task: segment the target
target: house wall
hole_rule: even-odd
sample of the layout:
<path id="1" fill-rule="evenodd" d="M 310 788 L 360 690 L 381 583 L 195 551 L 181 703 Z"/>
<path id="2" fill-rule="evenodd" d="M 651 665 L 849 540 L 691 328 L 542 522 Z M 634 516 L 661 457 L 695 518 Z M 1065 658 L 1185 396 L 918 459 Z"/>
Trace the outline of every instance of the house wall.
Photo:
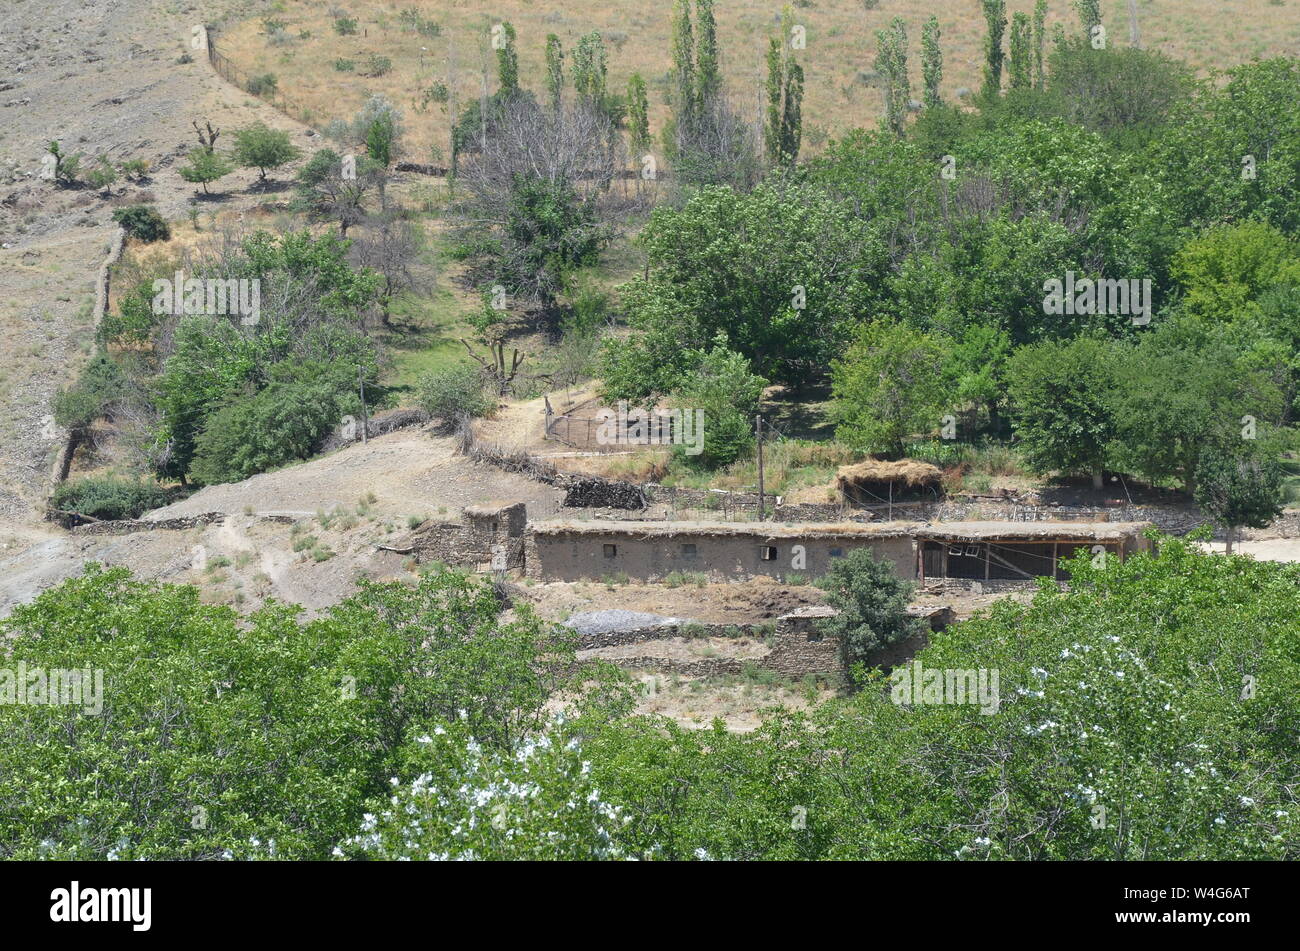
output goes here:
<path id="1" fill-rule="evenodd" d="M 530 533 L 527 540 L 526 569 L 529 576 L 542 581 L 591 579 L 621 573 L 634 580 L 656 581 L 675 571 L 703 572 L 713 580 L 741 580 L 759 575 L 784 579 L 796 574 L 809 579 L 826 574 L 835 557 L 864 546 L 872 549 L 877 557 L 890 561 L 899 577 L 916 577 L 914 541 L 909 537 L 789 538 L 766 539 L 761 536 L 701 535 L 650 536 L 573 534 L 541 535 Z M 761 558 L 763 546 L 775 547 L 777 556 L 772 561 Z M 605 545 L 615 545 L 613 557 L 605 555 Z M 694 544 L 694 556 L 685 548 Z"/>

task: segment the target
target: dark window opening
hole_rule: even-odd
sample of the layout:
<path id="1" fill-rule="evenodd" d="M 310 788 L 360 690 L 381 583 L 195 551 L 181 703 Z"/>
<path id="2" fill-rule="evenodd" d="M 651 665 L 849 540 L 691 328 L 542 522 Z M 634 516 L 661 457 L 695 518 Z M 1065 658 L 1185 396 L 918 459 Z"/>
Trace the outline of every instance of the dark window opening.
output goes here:
<path id="1" fill-rule="evenodd" d="M 687 558 L 695 558 L 697 554 L 697 546 L 693 543 L 686 543 L 682 545 L 682 555 Z"/>
<path id="2" fill-rule="evenodd" d="M 760 551 L 760 558 L 764 561 L 775 561 L 777 558 L 777 548 L 774 546 L 761 546 Z"/>
<path id="3" fill-rule="evenodd" d="M 617 553 L 617 546 L 614 544 L 603 544 L 603 554 L 605 558 L 614 558 Z"/>
<path id="4" fill-rule="evenodd" d="M 830 557 L 835 558 L 843 557 L 843 549 L 839 547 L 832 547 L 830 550 Z"/>

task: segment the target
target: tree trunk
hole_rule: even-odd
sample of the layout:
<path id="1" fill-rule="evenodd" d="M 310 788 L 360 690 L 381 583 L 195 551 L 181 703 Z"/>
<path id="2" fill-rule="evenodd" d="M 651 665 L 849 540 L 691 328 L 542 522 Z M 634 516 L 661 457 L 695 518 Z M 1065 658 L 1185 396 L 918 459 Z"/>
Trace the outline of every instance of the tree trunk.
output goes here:
<path id="1" fill-rule="evenodd" d="M 1233 550 L 1233 546 L 1235 529 L 1233 525 L 1229 524 L 1226 528 L 1226 539 L 1225 554 L 1231 554 Z"/>
<path id="2" fill-rule="evenodd" d="M 1100 490 L 1104 488 L 1103 471 L 1101 467 L 1097 467 L 1092 470 L 1092 483 L 1094 490 Z"/>

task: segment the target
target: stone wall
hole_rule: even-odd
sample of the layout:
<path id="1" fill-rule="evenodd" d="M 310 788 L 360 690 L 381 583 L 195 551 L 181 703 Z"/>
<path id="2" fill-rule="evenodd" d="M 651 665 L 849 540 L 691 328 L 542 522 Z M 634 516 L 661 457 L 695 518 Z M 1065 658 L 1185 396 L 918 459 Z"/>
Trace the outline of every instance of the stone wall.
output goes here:
<path id="1" fill-rule="evenodd" d="M 212 512 L 198 515 L 156 520 L 117 520 L 93 522 L 72 526 L 69 531 L 77 535 L 120 535 L 153 530 L 186 530 L 222 521 L 226 517 L 224 513 Z"/>

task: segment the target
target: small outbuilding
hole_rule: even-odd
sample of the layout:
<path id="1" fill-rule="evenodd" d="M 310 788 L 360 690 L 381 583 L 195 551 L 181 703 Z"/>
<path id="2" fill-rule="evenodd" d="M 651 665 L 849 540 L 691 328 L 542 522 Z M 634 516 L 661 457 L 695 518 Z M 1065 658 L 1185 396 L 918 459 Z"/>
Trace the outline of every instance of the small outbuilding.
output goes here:
<path id="1" fill-rule="evenodd" d="M 851 506 L 866 506 L 937 499 L 942 492 L 942 471 L 932 464 L 908 459 L 893 461 L 869 459 L 861 462 L 840 467 L 837 472 L 835 484 L 842 503 Z"/>

